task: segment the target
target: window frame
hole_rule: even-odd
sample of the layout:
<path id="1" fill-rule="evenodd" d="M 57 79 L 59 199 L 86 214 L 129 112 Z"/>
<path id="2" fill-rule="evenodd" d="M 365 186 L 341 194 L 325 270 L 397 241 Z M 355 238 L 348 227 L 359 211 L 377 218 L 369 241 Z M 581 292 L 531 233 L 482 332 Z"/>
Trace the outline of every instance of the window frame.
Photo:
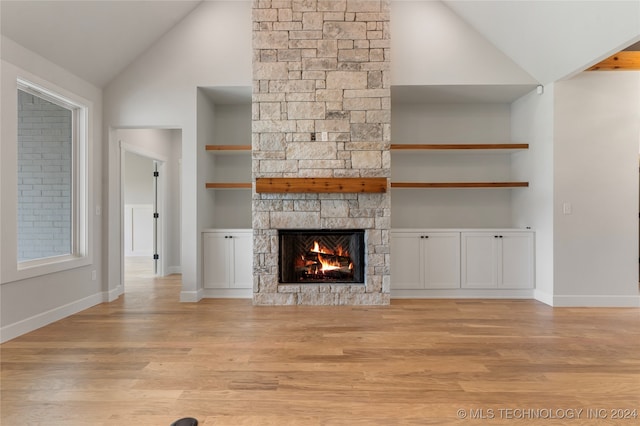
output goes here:
<path id="1" fill-rule="evenodd" d="M 91 262 L 89 246 L 89 175 L 88 171 L 89 131 L 90 108 L 87 102 L 80 101 L 61 94 L 59 90 L 54 90 L 18 76 L 15 93 L 17 98 L 19 90 L 25 92 L 70 110 L 72 114 L 72 132 L 71 209 L 71 253 L 67 254 L 28 260 L 18 261 L 16 256 L 16 273 L 17 279 L 40 275 L 87 265 Z M 16 253 L 18 240 L 16 215 Z M 16 132 L 16 151 L 18 146 L 18 141 Z M 18 197 L 16 192 L 16 209 L 18 204 Z M 16 119 L 20 113 L 16 111 Z M 18 164 L 16 156 L 16 169 Z"/>

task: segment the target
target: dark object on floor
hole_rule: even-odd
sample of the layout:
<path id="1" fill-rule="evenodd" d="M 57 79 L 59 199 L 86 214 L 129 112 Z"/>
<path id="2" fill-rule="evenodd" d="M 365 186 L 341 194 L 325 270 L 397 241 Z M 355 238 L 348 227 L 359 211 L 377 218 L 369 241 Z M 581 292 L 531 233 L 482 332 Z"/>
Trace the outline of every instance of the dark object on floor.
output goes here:
<path id="1" fill-rule="evenodd" d="M 195 426 L 199 425 L 197 419 L 188 417 L 190 418 L 183 418 L 178 420 L 171 424 L 171 426 Z"/>

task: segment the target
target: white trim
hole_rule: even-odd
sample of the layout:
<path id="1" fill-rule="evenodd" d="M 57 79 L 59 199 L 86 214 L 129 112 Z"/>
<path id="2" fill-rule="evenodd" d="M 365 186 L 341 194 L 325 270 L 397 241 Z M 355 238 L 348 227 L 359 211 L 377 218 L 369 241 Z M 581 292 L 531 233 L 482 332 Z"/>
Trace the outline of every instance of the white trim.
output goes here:
<path id="1" fill-rule="evenodd" d="M 418 299 L 440 298 L 453 299 L 511 299 L 534 299 L 534 289 L 415 289 L 407 290 L 391 289 L 391 298 L 402 299 L 409 299 L 413 298 Z"/>
<path id="2" fill-rule="evenodd" d="M 107 298 L 106 302 L 112 302 L 119 298 L 123 293 L 124 295 L 124 289 L 123 285 L 119 285 L 115 288 L 110 290 L 105 294 L 107 294 Z"/>
<path id="3" fill-rule="evenodd" d="M 167 269 L 167 275 L 178 274 L 182 274 L 182 271 L 181 266 L 169 266 Z"/>
<path id="4" fill-rule="evenodd" d="M 600 295 L 555 295 L 553 298 L 553 307 L 603 307 L 636 308 L 640 307 L 640 296 L 636 295 L 622 296 Z"/>
<path id="5" fill-rule="evenodd" d="M 208 288 L 203 290 L 202 295 L 203 298 L 245 298 L 249 299 L 253 298 L 253 288 L 239 289 L 214 289 Z"/>
<path id="6" fill-rule="evenodd" d="M 104 302 L 108 294 L 101 292 L 50 310 L 30 317 L 9 325 L 5 326 L 0 329 L 0 344 L 50 324 Z"/>
<path id="7" fill-rule="evenodd" d="M 197 302 L 199 301 L 203 298 L 202 293 L 202 289 L 195 291 L 184 291 L 184 290 L 180 292 L 180 302 Z"/>
<path id="8" fill-rule="evenodd" d="M 536 289 L 534 292 L 534 298 L 537 300 L 550 306 L 554 306 L 553 294 L 546 293 Z"/>

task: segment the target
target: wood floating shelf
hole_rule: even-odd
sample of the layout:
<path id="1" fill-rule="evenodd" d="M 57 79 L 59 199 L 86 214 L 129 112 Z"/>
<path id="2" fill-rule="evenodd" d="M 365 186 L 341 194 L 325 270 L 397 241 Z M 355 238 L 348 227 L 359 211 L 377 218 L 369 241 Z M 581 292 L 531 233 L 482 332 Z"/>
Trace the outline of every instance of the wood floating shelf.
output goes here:
<path id="1" fill-rule="evenodd" d="M 391 144 L 391 150 L 515 150 L 528 149 L 530 144 L 523 143 L 509 143 L 505 144 Z"/>
<path id="2" fill-rule="evenodd" d="M 256 178 L 256 192 L 259 193 L 383 193 L 387 191 L 387 178 Z"/>
<path id="3" fill-rule="evenodd" d="M 391 182 L 391 188 L 504 188 L 525 187 L 529 186 L 529 182 Z"/>
<path id="4" fill-rule="evenodd" d="M 252 145 L 206 145 L 205 148 L 207 151 L 220 152 L 227 152 L 248 151 L 252 151 Z"/>
<path id="5" fill-rule="evenodd" d="M 623 70 L 640 70 L 640 51 L 622 51 L 616 54 L 615 54 L 593 66 L 587 69 L 587 71 L 600 71 Z"/>
<path id="6" fill-rule="evenodd" d="M 207 189 L 241 189 L 245 188 L 250 189 L 252 188 L 252 182 L 233 182 L 231 183 L 206 183 L 205 185 Z"/>

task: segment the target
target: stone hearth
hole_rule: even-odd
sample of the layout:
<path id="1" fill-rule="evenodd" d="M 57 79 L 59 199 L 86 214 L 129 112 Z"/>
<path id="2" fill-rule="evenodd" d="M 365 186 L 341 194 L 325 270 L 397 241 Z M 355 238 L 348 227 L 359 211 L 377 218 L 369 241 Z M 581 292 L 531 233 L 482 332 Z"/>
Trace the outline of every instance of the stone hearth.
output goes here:
<path id="1" fill-rule="evenodd" d="M 389 3 L 385 1 L 357 0 L 255 0 L 253 7 L 253 49 L 252 178 L 297 178 L 302 177 L 333 178 L 380 177 L 390 179 L 390 76 Z M 389 249 L 390 245 L 390 196 L 388 191 L 383 193 L 257 193 L 254 186 L 252 208 L 254 239 L 254 304 L 277 305 L 313 304 L 331 305 L 348 304 L 388 304 L 390 299 Z M 363 229 L 365 233 L 365 278 L 363 284 L 351 283 L 284 284 L 279 282 L 278 263 L 279 244 L 277 232 L 281 229 Z"/>

